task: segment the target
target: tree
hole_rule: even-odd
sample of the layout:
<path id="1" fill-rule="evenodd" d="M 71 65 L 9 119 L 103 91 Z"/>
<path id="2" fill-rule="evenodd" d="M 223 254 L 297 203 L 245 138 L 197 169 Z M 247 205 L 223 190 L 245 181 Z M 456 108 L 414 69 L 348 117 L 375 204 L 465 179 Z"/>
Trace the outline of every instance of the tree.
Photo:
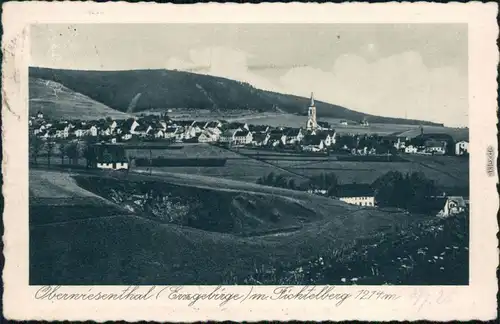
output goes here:
<path id="1" fill-rule="evenodd" d="M 434 183 L 431 179 L 426 178 L 425 174 L 421 172 L 413 172 L 409 177 L 409 181 L 411 188 L 412 195 L 412 199 L 408 203 L 407 208 L 413 210 L 425 211 L 427 206 L 429 202 L 429 197 L 434 195 L 437 193 L 437 189 Z"/>
<path id="2" fill-rule="evenodd" d="M 403 175 L 402 173 L 395 171 L 391 171 L 378 178 L 372 185 L 375 190 L 375 198 L 379 206 L 383 206 L 403 208 L 410 210 L 424 210 L 429 201 L 429 197 L 435 194 L 436 189 L 433 181 L 427 178 L 423 173 L 419 172 Z"/>
<path id="3" fill-rule="evenodd" d="M 113 156 L 111 152 L 107 149 L 106 148 L 103 152 L 102 157 L 104 163 L 109 163 L 113 162 Z"/>
<path id="4" fill-rule="evenodd" d="M 375 198 L 378 204 L 382 206 L 401 207 L 403 203 L 402 199 L 405 193 L 401 193 L 400 191 L 404 185 L 405 178 L 404 178 L 403 174 L 397 171 L 391 171 L 379 177 L 373 184 L 373 188 L 375 189 Z"/>
<path id="5" fill-rule="evenodd" d="M 277 175 L 274 181 L 274 183 L 273 185 L 277 187 L 286 188 L 287 186 L 287 180 L 283 175 L 279 174 L 280 175 Z"/>
<path id="6" fill-rule="evenodd" d="M 453 139 L 448 139 L 446 142 L 445 150 L 445 154 L 447 155 L 451 155 L 452 156 L 456 155 L 455 148 L 456 143 L 455 142 Z"/>
<path id="7" fill-rule="evenodd" d="M 270 172 L 265 178 L 263 182 L 263 184 L 268 185 L 272 185 L 275 181 L 275 174 L 272 172 Z"/>
<path id="8" fill-rule="evenodd" d="M 65 146 L 64 151 L 69 160 L 71 164 L 75 164 L 79 155 L 79 153 L 78 148 L 76 143 L 69 143 L 69 144 Z"/>
<path id="9" fill-rule="evenodd" d="M 60 143 L 58 146 L 58 149 L 60 153 L 61 161 L 61 165 L 64 165 L 64 159 L 66 152 L 65 153 L 66 145 L 64 143 Z"/>
<path id="10" fill-rule="evenodd" d="M 43 144 L 42 140 L 38 137 L 34 135 L 31 135 L 29 139 L 29 145 L 30 153 L 33 159 L 35 164 L 37 164 L 37 159 L 40 152 L 42 148 Z"/>
<path id="11" fill-rule="evenodd" d="M 87 137 L 85 140 L 82 150 L 81 149 L 82 153 L 81 155 L 85 158 L 86 162 L 86 166 L 87 168 L 91 167 L 96 158 L 96 156 L 93 144 L 95 143 L 95 139 L 91 137 Z"/>
<path id="12" fill-rule="evenodd" d="M 322 173 L 321 174 L 311 177 L 307 185 L 308 189 L 315 190 L 325 190 L 329 196 L 336 196 L 338 193 L 338 179 L 335 173 Z"/>
<path id="13" fill-rule="evenodd" d="M 53 154 L 53 153 L 56 143 L 49 140 L 46 143 L 46 147 L 48 163 L 48 166 L 50 166 L 51 158 Z"/>

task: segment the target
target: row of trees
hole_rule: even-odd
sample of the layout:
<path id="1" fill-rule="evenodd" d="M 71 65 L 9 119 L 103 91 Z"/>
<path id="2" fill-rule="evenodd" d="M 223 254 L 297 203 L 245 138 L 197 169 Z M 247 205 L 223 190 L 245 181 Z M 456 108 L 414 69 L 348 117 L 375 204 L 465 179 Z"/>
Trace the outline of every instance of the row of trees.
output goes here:
<path id="1" fill-rule="evenodd" d="M 38 157 L 42 155 L 47 158 L 47 164 L 49 167 L 54 156 L 59 156 L 61 160 L 61 164 L 65 164 L 66 158 L 69 163 L 73 165 L 78 164 L 78 159 L 81 157 L 85 158 L 87 162 L 91 159 L 92 151 L 90 147 L 95 140 L 89 139 L 82 143 L 74 142 L 63 142 L 59 143 L 50 140 L 44 141 L 36 136 L 31 136 L 29 139 L 29 154 L 35 165 L 38 164 Z"/>
<path id="2" fill-rule="evenodd" d="M 431 207 L 433 200 L 428 198 L 437 194 L 437 189 L 433 180 L 427 178 L 423 172 L 416 172 L 404 174 L 398 171 L 391 171 L 383 175 L 373 182 L 374 195 L 378 206 L 385 207 L 397 207 L 412 211 L 424 211 Z M 339 189 L 339 184 L 338 177 L 333 173 L 323 173 L 311 177 L 308 181 L 298 184 L 293 179 L 281 174 L 275 174 L 272 172 L 267 175 L 262 177 L 257 180 L 258 184 L 296 190 L 319 190 L 324 191 L 327 196 L 334 197 L 338 195 Z"/>
<path id="3" fill-rule="evenodd" d="M 421 172 L 416 172 L 404 174 L 397 171 L 390 171 L 376 180 L 373 184 L 375 191 L 375 199 L 379 206 L 396 207 L 412 211 L 424 211 L 431 207 L 432 200 L 428 198 L 437 194 L 437 189 L 433 180 L 429 179 Z"/>
<path id="4" fill-rule="evenodd" d="M 272 172 L 267 175 L 262 177 L 257 180 L 257 184 L 283 188 L 287 189 L 296 190 L 301 190 L 305 191 L 310 190 L 325 190 L 330 197 L 336 195 L 338 187 L 338 181 L 337 176 L 333 173 L 323 173 L 312 177 L 307 181 L 301 183 L 297 183 L 293 178 L 290 178 L 282 174 L 276 174 Z"/>

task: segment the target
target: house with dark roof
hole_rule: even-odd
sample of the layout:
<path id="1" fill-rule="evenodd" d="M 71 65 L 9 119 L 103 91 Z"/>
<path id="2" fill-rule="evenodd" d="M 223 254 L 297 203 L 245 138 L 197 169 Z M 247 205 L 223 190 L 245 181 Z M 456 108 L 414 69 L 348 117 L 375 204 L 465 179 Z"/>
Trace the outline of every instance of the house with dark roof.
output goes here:
<path id="1" fill-rule="evenodd" d="M 287 128 L 283 130 L 284 139 L 283 137 L 283 140 L 284 144 L 292 144 L 299 143 L 303 140 L 304 136 L 302 129 L 303 128 Z"/>
<path id="2" fill-rule="evenodd" d="M 128 170 L 129 166 L 128 160 L 123 146 L 120 145 L 96 144 L 92 147 L 93 153 L 90 160 L 91 165 L 99 169 L 116 170 Z"/>
<path id="3" fill-rule="evenodd" d="M 336 143 L 336 135 L 335 131 L 318 131 L 316 135 L 314 136 L 317 136 L 323 140 L 325 145 L 328 147 Z"/>
<path id="4" fill-rule="evenodd" d="M 137 136 L 143 137 L 147 136 L 152 130 L 152 128 L 150 125 L 142 124 L 134 128 L 130 133 L 134 135 L 139 135 Z"/>
<path id="5" fill-rule="evenodd" d="M 232 143 L 234 138 L 234 134 L 238 131 L 240 131 L 240 129 L 235 129 L 237 130 L 227 130 L 223 132 L 222 133 L 219 138 L 219 142 L 222 143 Z"/>
<path id="6" fill-rule="evenodd" d="M 265 125 L 248 125 L 248 130 L 255 134 L 256 133 L 265 133 L 269 131 L 269 126 Z"/>
<path id="7" fill-rule="evenodd" d="M 469 200 L 463 196 L 455 196 L 457 195 L 450 196 L 443 192 L 443 195 L 435 196 L 428 197 L 426 201 L 424 206 L 418 206 L 421 208 L 421 212 L 432 215 L 436 215 L 437 217 L 444 218 L 455 216 L 460 213 L 467 212 L 469 208 Z"/>
<path id="8" fill-rule="evenodd" d="M 118 122 L 115 130 L 117 134 L 122 134 L 120 133 L 126 132 L 133 133 L 133 132 L 138 125 L 139 127 L 139 122 L 134 118 L 128 118 L 130 119 L 123 120 Z"/>
<path id="9" fill-rule="evenodd" d="M 252 141 L 252 133 L 245 129 L 244 130 L 240 130 L 235 132 L 233 136 L 233 143 L 237 145 L 246 145 L 251 143 Z"/>
<path id="10" fill-rule="evenodd" d="M 404 150 L 408 143 L 410 139 L 409 138 L 404 136 L 390 135 L 385 135 L 387 136 L 383 136 L 382 141 L 388 145 L 392 146 L 399 150 Z"/>
<path id="11" fill-rule="evenodd" d="M 216 120 L 217 121 L 211 121 L 206 123 L 203 128 L 208 129 L 219 128 L 223 125 L 222 124 L 221 122 Z"/>
<path id="12" fill-rule="evenodd" d="M 366 206 L 371 207 L 375 206 L 375 192 L 371 185 L 367 184 L 347 184 L 345 185 L 339 185 L 337 188 L 337 192 L 336 196 L 340 200 L 347 203 L 356 205 L 361 206 Z"/>
<path id="13" fill-rule="evenodd" d="M 55 130 L 55 137 L 60 138 L 67 138 L 69 135 L 73 125 L 66 123 L 58 123 L 53 126 L 52 129 Z"/>
<path id="14" fill-rule="evenodd" d="M 425 141 L 425 151 L 428 153 L 440 155 L 444 155 L 446 152 L 446 141 L 431 139 Z"/>
<path id="15" fill-rule="evenodd" d="M 326 146 L 323 139 L 318 135 L 305 135 L 302 142 L 302 149 L 305 151 L 315 152 L 319 152 L 325 150 Z"/>
<path id="16" fill-rule="evenodd" d="M 208 143 L 217 142 L 217 141 L 219 138 L 219 134 L 218 134 L 214 132 L 210 129 L 206 129 L 202 131 L 198 138 L 198 142 L 204 143 Z"/>
<path id="17" fill-rule="evenodd" d="M 273 130 L 267 134 L 270 136 L 268 136 L 267 141 L 264 145 L 276 146 L 279 145 L 285 145 L 285 141 L 286 137 L 284 135 L 281 130 L 279 130 L 275 129 L 277 130 Z"/>
<path id="18" fill-rule="evenodd" d="M 455 143 L 455 155 L 459 156 L 468 154 L 469 150 L 469 142 L 465 141 L 459 141 Z"/>
<path id="19" fill-rule="evenodd" d="M 267 141 L 269 140 L 270 135 L 267 133 L 254 133 L 252 139 L 252 144 L 255 146 L 263 146 L 267 145 Z"/>

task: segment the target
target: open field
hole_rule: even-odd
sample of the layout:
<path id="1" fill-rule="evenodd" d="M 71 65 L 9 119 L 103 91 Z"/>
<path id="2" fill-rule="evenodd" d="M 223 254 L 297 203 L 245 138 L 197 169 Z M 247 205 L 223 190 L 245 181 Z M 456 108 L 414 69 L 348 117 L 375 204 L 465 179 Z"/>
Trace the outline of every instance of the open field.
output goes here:
<path id="1" fill-rule="evenodd" d="M 280 173 L 298 180 L 306 180 L 303 176 L 297 174 L 286 170 L 280 167 L 261 161 L 255 159 L 251 159 L 231 151 L 219 147 L 206 144 L 183 144 L 182 150 L 156 150 L 142 149 L 127 149 L 127 156 L 150 158 L 150 153 L 153 158 L 162 156 L 167 158 L 228 158 L 224 167 L 166 167 L 154 168 L 153 170 L 170 172 L 175 173 L 181 173 L 203 175 L 244 181 L 255 182 L 258 178 L 271 172 Z M 140 170 L 146 170 L 146 168 L 137 168 Z"/>
<path id="2" fill-rule="evenodd" d="M 393 171 L 398 171 L 402 173 L 422 172 L 429 178 L 434 180 L 438 186 L 453 187 L 453 186 L 462 187 L 468 186 L 469 180 L 468 173 L 469 175 L 468 165 L 457 166 L 455 165 L 450 169 L 448 163 L 443 165 L 414 162 L 362 162 L 340 161 L 332 161 L 316 162 L 306 161 L 292 165 L 291 166 L 289 161 L 271 160 L 266 161 L 307 177 L 327 172 L 332 172 L 337 175 L 341 183 L 371 183 L 379 177 L 388 172 Z"/>
<path id="3" fill-rule="evenodd" d="M 254 183 L 257 179 L 270 173 L 281 174 L 300 182 L 308 180 L 311 176 L 327 172 L 334 172 L 341 183 L 371 183 L 382 175 L 390 171 L 398 171 L 403 173 L 422 172 L 429 178 L 435 180 L 438 187 L 449 188 L 455 187 L 464 188 L 469 187 L 469 162 L 468 158 L 449 156 L 427 156 L 406 154 L 402 156 L 407 162 L 338 161 L 335 155 L 329 156 L 311 156 L 260 150 L 240 149 L 233 151 L 219 147 L 201 143 L 199 144 L 183 144 L 181 149 L 142 149 L 138 148 L 126 149 L 127 156 L 138 158 L 151 158 L 163 157 L 172 159 L 197 158 L 227 158 L 225 166 L 187 166 L 165 167 L 152 167 L 153 172 L 165 172 L 179 174 L 201 175 L 249 182 Z M 134 167 L 131 169 L 149 173 L 150 167 Z M 38 158 L 39 165 L 47 165 L 47 159 L 42 156 Z M 51 164 L 60 164 L 60 157 L 52 157 Z M 78 162 L 79 166 L 85 166 L 85 160 L 80 158 Z"/>
<path id="4" fill-rule="evenodd" d="M 339 262 L 352 252 L 357 240 L 367 239 L 376 235 L 396 233 L 427 218 L 348 205 L 336 200 L 300 192 L 205 176 L 162 173 L 150 176 L 140 174 L 118 175 L 111 173 L 92 174 L 83 172 L 74 175 L 81 179 L 76 182 L 67 174 L 59 172 L 44 172 L 32 170 L 30 174 L 30 187 L 34 189 L 31 198 L 42 198 L 38 205 L 31 207 L 30 220 L 39 219 L 51 212 L 59 215 L 55 220 L 32 222 L 30 228 L 30 284 L 228 284 L 241 283 L 264 265 L 293 268 L 320 255 L 338 258 Z M 208 214 L 204 217 L 226 217 L 226 233 L 164 223 L 136 212 L 126 212 L 111 208 L 113 202 L 99 214 L 89 206 L 101 204 L 107 186 L 124 192 L 136 188 L 151 188 L 151 184 L 145 187 L 143 183 L 156 183 L 158 188 L 174 193 L 191 205 L 195 198 Z M 284 232 L 250 237 L 236 235 L 242 223 L 246 232 L 253 228 L 258 232 L 282 228 Z M 282 216 L 277 220 L 263 219 L 258 209 L 270 209 Z M 66 198 L 64 206 L 47 204 L 51 193 L 61 198 Z M 85 181 L 87 191 L 74 183 Z M 330 283 L 340 283 L 340 277 L 333 279 L 330 274 Z M 50 192 L 43 192 L 42 188 L 52 188 Z M 87 205 L 81 205 L 82 198 Z M 292 230 L 284 231 L 292 226 Z"/>
<path id="5" fill-rule="evenodd" d="M 439 187 L 469 187 L 469 161 L 467 158 L 450 156 L 429 156 L 405 154 L 401 157 L 408 162 L 400 162 L 342 161 L 336 160 L 336 156 L 302 156 L 291 153 L 282 153 L 270 151 L 241 149 L 237 151 L 251 159 L 256 159 L 286 170 L 295 174 L 303 176 L 307 178 L 322 173 L 332 172 L 336 174 L 340 182 L 346 184 L 355 182 L 358 183 L 371 183 L 379 177 L 390 171 L 398 171 L 402 173 L 422 172 L 429 178 L 434 180 Z"/>

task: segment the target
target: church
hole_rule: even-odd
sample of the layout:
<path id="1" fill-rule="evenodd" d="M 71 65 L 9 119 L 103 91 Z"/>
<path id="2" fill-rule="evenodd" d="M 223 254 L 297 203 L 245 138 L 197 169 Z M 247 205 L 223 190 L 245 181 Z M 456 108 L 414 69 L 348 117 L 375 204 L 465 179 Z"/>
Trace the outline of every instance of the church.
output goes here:
<path id="1" fill-rule="evenodd" d="M 316 109 L 314 101 L 313 93 L 311 93 L 310 104 L 309 108 L 308 109 L 308 118 L 307 122 L 306 129 L 309 130 L 313 131 L 317 129 L 318 126 L 316 114 Z"/>

